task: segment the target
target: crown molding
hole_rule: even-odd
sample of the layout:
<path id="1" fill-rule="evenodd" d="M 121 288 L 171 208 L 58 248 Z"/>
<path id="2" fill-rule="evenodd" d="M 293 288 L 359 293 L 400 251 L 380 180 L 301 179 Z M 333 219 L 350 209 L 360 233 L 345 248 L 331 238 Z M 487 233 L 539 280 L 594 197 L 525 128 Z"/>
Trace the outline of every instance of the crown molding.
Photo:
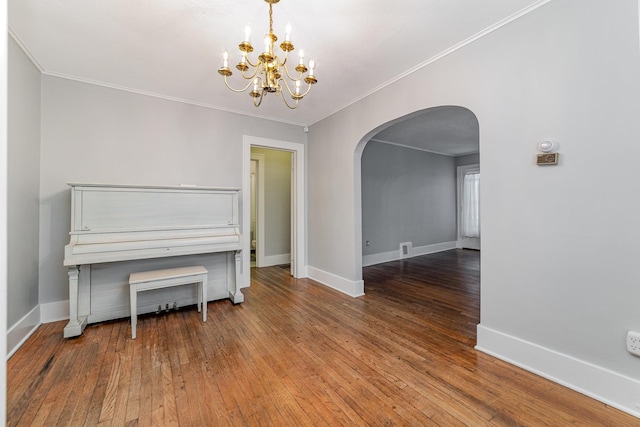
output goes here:
<path id="1" fill-rule="evenodd" d="M 17 34 L 9 24 L 8 26 L 8 33 L 11 37 L 22 50 L 25 54 L 31 61 L 38 70 L 42 73 L 46 72 L 36 57 L 31 51 L 26 44 Z"/>
<path id="2" fill-rule="evenodd" d="M 291 121 L 287 121 L 273 117 L 264 115 L 248 114 L 244 112 L 211 104 L 197 102 L 181 98 L 131 88 L 124 86 L 116 85 L 99 81 L 53 72 L 43 71 L 43 75 L 94 85 L 117 90 L 132 93 L 161 99 L 200 107 L 237 114 L 250 117 L 262 119 L 298 126 L 305 126 L 304 124 Z"/>
<path id="3" fill-rule="evenodd" d="M 389 141 L 373 138 L 371 138 L 370 141 L 391 145 L 414 150 L 431 153 L 433 154 L 446 156 L 449 157 L 459 157 L 477 153 L 480 151 L 474 151 L 465 153 L 457 154 L 453 154 L 447 153 L 426 149 L 419 147 L 411 146 Z"/>
<path id="4" fill-rule="evenodd" d="M 89 79 L 48 71 L 40 63 L 35 55 L 13 29 L 9 24 L 8 27 L 8 33 L 40 72 L 43 75 L 89 84 L 122 91 L 153 97 L 170 101 L 221 111 L 262 119 L 303 127 L 305 124 L 292 121 L 288 121 L 266 115 L 252 114 L 248 114 L 244 112 L 223 107 L 211 104 L 201 103 L 180 98 L 126 87 Z"/>

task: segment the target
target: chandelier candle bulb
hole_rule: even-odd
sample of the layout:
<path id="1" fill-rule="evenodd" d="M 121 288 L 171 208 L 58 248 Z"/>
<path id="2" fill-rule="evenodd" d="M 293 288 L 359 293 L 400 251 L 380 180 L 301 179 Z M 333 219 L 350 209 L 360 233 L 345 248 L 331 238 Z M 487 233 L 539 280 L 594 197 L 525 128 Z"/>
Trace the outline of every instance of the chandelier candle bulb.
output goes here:
<path id="1" fill-rule="evenodd" d="M 302 49 L 300 49 L 299 54 L 299 63 L 300 65 L 304 65 L 304 50 Z"/>
<path id="2" fill-rule="evenodd" d="M 247 25 L 245 28 L 245 37 L 244 41 L 248 43 L 249 43 L 250 39 L 251 30 L 250 26 Z"/>
<path id="3" fill-rule="evenodd" d="M 269 35 L 265 35 L 264 40 L 264 52 L 267 53 L 271 53 L 271 48 L 270 50 L 271 44 L 271 38 Z"/>
<path id="4" fill-rule="evenodd" d="M 285 32 L 285 41 L 290 42 L 290 37 L 292 29 L 291 25 L 289 24 L 287 24 Z"/>
<path id="5" fill-rule="evenodd" d="M 315 60 L 311 59 L 309 61 L 309 74 L 311 77 L 314 73 L 314 69 L 316 66 Z"/>
<path id="6" fill-rule="evenodd" d="M 225 50 L 223 54 L 223 68 L 228 68 L 228 63 L 229 55 L 228 51 Z"/>
<path id="7" fill-rule="evenodd" d="M 249 68 L 246 63 L 247 59 L 247 53 L 244 51 L 243 50 L 241 59 L 240 61 L 236 66 L 237 69 L 242 72 L 247 71 Z"/>

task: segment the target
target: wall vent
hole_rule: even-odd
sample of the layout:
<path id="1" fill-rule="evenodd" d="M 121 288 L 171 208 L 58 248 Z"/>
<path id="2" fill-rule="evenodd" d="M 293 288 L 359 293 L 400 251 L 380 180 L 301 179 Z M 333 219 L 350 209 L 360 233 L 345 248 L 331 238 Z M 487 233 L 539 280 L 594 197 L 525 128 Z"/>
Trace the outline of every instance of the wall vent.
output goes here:
<path id="1" fill-rule="evenodd" d="M 400 259 L 406 258 L 410 258 L 414 255 L 413 254 L 412 242 L 405 242 L 400 244 Z"/>

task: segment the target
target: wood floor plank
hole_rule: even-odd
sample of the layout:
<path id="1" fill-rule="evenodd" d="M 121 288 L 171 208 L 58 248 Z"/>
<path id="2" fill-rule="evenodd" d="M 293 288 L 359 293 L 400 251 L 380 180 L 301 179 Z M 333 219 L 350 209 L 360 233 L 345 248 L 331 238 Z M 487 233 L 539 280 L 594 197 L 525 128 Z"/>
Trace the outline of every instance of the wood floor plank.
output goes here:
<path id="1" fill-rule="evenodd" d="M 141 351 L 141 344 L 136 340 L 131 340 L 129 355 L 131 371 L 129 381 L 129 386 L 128 390 L 124 390 L 127 397 L 125 419 L 124 417 L 125 424 L 137 421 L 139 413 L 140 399 L 140 390 L 142 379 L 142 370 L 141 366 L 142 362 Z"/>
<path id="2" fill-rule="evenodd" d="M 409 425 L 414 426 L 534 426 L 544 425 L 637 426 L 640 420 L 474 349 L 479 313 L 479 251 L 455 250 L 364 268 L 365 296 L 354 299 L 308 279 L 293 279 L 285 265 L 252 270 L 252 287 L 243 290 L 245 302 L 236 306 L 225 300 L 208 303 L 208 320 L 204 324 L 194 306 L 167 313 L 139 315 L 136 341 L 131 339 L 129 318 L 88 326 L 81 338 L 62 339 L 63 321 L 41 326 L 8 362 L 7 422 L 8 426 L 61 425 L 75 426 L 239 426 L 319 426 Z"/>
<path id="3" fill-rule="evenodd" d="M 154 358 L 153 355 L 156 344 L 156 339 L 154 323 L 150 316 L 139 316 L 137 326 L 137 336 L 136 341 L 140 340 L 141 354 L 141 380 L 138 407 L 138 424 L 140 427 L 152 425 L 152 394 L 153 386 L 152 382 Z"/>
<path id="4" fill-rule="evenodd" d="M 50 373 L 51 379 L 51 388 L 59 389 L 58 393 L 48 393 L 38 411 L 32 423 L 35 425 L 57 425 L 59 417 L 62 413 L 66 401 L 73 389 L 75 378 L 66 375 L 67 370 L 74 368 L 80 352 L 69 349 L 67 354 L 61 354 L 60 363 L 56 363 Z"/>
<path id="5" fill-rule="evenodd" d="M 110 423 L 113 419 L 115 408 L 118 387 L 118 383 L 120 375 L 121 359 L 117 352 L 111 359 L 110 367 L 108 376 L 108 380 L 105 389 L 104 398 L 99 417 L 99 423 L 103 423 L 107 421 Z"/>
<path id="6" fill-rule="evenodd" d="M 99 369 L 92 368 L 85 371 L 84 375 L 80 375 L 80 379 L 83 383 L 79 390 L 81 391 L 76 398 L 75 406 L 69 424 L 70 426 L 85 425 L 90 411 L 93 396 L 100 380 L 99 375 Z M 87 348 L 93 354 L 85 359 L 84 366 L 91 367 L 99 367 L 103 365 L 106 354 L 105 352 L 98 352 L 99 344 L 93 341 L 91 344 L 87 344 Z"/>
<path id="7" fill-rule="evenodd" d="M 91 368 L 97 369 L 97 381 L 90 398 L 90 402 L 85 419 L 85 425 L 96 425 L 99 423 L 102 409 L 105 404 L 105 398 L 107 391 L 107 387 L 114 362 L 117 356 L 115 352 L 107 351 L 108 345 L 104 345 L 104 355 L 101 366 Z M 108 335 L 105 336 L 104 341 L 111 342 L 111 332 L 114 328 L 115 322 L 111 322 L 104 325 Z"/>

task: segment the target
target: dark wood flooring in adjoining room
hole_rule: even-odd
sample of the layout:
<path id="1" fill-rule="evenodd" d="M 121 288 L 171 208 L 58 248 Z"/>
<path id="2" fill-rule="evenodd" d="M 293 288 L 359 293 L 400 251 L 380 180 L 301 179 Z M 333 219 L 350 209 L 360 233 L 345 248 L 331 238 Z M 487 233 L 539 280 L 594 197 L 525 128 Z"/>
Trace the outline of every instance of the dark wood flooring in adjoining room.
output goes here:
<path id="1" fill-rule="evenodd" d="M 236 307 L 227 300 L 208 303 L 208 321 L 203 324 L 195 306 L 164 314 L 140 316 L 136 340 L 131 340 L 129 319 L 90 325 L 79 339 L 62 339 L 63 321 L 43 325 L 8 362 L 8 426 L 161 426 L 212 426 L 216 425 L 319 426 L 383 425 L 436 426 L 538 426 L 542 425 L 639 426 L 640 420 L 622 412 L 473 349 L 479 317 L 479 251 L 456 250 L 368 267 L 364 271 L 366 296 L 354 299 L 308 279 L 292 279 L 287 268 L 273 267 L 252 270 L 252 287 L 244 290 L 246 301 Z"/>

